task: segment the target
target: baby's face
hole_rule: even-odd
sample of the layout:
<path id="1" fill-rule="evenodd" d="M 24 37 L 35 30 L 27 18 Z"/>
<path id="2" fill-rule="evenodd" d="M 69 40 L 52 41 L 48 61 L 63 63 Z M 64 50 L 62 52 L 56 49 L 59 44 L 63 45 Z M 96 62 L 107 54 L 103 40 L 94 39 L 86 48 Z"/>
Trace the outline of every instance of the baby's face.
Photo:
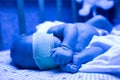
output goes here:
<path id="1" fill-rule="evenodd" d="M 61 43 L 61 40 L 58 38 L 54 36 L 53 39 L 54 37 L 54 48 L 59 47 Z"/>

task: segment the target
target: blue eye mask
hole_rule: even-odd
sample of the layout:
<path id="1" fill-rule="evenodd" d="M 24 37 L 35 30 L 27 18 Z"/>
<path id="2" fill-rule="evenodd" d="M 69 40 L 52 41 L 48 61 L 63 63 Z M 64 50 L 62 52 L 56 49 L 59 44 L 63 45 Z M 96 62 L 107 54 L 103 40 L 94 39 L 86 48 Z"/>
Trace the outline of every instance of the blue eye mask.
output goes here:
<path id="1" fill-rule="evenodd" d="M 57 66 L 54 62 L 50 56 L 51 54 L 50 53 L 52 48 L 54 48 L 54 45 L 53 34 L 49 34 L 36 32 L 36 33 L 33 34 L 33 58 L 35 61 L 35 62 L 40 69 L 42 70 L 49 69 L 57 67 Z"/>

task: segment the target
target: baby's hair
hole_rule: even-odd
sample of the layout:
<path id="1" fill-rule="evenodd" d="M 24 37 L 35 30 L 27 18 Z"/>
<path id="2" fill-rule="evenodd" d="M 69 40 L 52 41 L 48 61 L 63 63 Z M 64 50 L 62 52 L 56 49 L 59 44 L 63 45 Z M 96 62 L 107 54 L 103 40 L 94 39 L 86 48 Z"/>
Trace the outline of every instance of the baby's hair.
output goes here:
<path id="1" fill-rule="evenodd" d="M 32 35 L 27 35 L 23 34 L 23 35 L 18 36 L 18 38 L 16 38 L 16 39 L 13 43 L 11 49 L 11 55 L 10 55 L 14 64 L 21 68 L 31 68 L 31 66 L 34 68 L 35 67 L 31 65 L 32 64 L 36 65 L 34 63 L 33 57 L 32 44 Z"/>

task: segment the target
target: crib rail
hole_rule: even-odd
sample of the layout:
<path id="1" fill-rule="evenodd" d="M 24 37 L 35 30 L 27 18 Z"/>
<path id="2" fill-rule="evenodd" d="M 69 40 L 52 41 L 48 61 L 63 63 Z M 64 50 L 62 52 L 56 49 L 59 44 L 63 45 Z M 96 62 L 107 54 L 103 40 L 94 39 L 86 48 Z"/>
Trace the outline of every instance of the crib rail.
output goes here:
<path id="1" fill-rule="evenodd" d="M 17 0 L 18 9 L 19 13 L 18 16 L 19 14 L 19 20 L 20 30 L 20 34 L 24 34 L 26 31 L 25 24 L 24 11 L 24 0 Z M 40 19 L 40 23 L 41 22 L 45 21 L 44 15 L 45 11 L 44 13 L 45 7 L 45 0 L 38 0 L 39 10 L 40 17 L 39 15 Z M 76 5 L 76 1 L 75 0 L 71 0 L 71 6 L 72 14 L 72 18 L 73 22 L 76 22 L 77 20 L 77 14 Z M 57 14 L 57 20 L 61 20 L 62 16 L 62 0 L 56 0 Z"/>
<path id="2" fill-rule="evenodd" d="M 25 6 L 24 1 L 26 0 L 16 0 L 17 8 L 18 12 L 18 16 L 19 28 L 19 34 L 22 35 L 20 34 L 25 34 L 26 32 L 25 18 L 25 14 L 24 9 L 25 11 L 24 6 Z M 45 17 L 45 6 L 47 6 L 45 3 L 46 0 L 37 0 L 39 9 L 39 15 L 40 23 L 46 20 Z M 63 1 L 65 0 L 55 0 L 56 4 L 55 3 L 56 7 L 57 11 L 56 9 L 57 13 L 57 19 L 55 20 L 61 20 L 62 18 L 62 11 L 64 7 L 63 6 Z M 71 14 L 72 18 L 72 21 L 75 22 L 77 21 L 77 11 L 76 4 L 76 0 L 69 0 L 71 4 L 71 7 L 70 7 L 72 15 Z M 0 50 L 4 49 L 3 48 L 3 40 L 2 29 L 3 25 L 2 27 L 0 22 Z"/>

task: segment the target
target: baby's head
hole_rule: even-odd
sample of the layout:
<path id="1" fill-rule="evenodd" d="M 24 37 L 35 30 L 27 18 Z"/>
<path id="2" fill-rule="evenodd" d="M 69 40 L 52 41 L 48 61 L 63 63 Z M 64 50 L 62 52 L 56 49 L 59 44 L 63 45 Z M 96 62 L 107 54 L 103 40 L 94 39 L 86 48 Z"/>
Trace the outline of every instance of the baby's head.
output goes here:
<path id="1" fill-rule="evenodd" d="M 34 65 L 37 65 L 33 63 L 35 63 L 32 57 L 33 56 L 32 43 L 32 35 L 27 35 L 29 36 L 23 35 L 19 37 L 13 42 L 13 44 L 11 50 L 11 57 L 14 64 L 20 67 L 24 68 L 28 68 L 35 67 Z"/>
<path id="2" fill-rule="evenodd" d="M 41 54 L 40 50 L 39 51 L 38 53 L 37 51 L 37 49 L 45 50 L 47 48 L 51 48 L 51 49 L 54 48 L 58 47 L 61 43 L 61 42 L 58 38 L 54 36 L 49 34 L 43 35 L 39 34 L 36 38 L 38 39 L 36 39 L 35 40 L 35 35 L 37 34 L 32 34 L 34 35 L 23 35 L 16 39 L 13 43 L 11 50 L 11 57 L 14 64 L 20 67 L 25 68 L 34 68 L 32 69 L 38 68 L 38 65 L 35 60 L 36 55 L 35 54 L 37 53 Z M 48 45 L 45 44 L 44 46 L 43 42 L 45 43 L 50 42 L 53 46 L 51 47 L 48 43 Z M 43 39 L 39 39 L 38 36 L 40 36 L 42 37 L 41 38 Z M 50 35 L 48 39 L 46 35 Z M 46 52 L 42 52 L 46 55 L 47 49 Z M 45 39 L 44 37 L 46 37 L 46 41 Z M 47 54 L 51 54 L 49 53 L 51 52 L 47 53 Z M 50 51 L 49 49 L 48 51 Z M 40 40 L 42 41 L 39 41 Z"/>

